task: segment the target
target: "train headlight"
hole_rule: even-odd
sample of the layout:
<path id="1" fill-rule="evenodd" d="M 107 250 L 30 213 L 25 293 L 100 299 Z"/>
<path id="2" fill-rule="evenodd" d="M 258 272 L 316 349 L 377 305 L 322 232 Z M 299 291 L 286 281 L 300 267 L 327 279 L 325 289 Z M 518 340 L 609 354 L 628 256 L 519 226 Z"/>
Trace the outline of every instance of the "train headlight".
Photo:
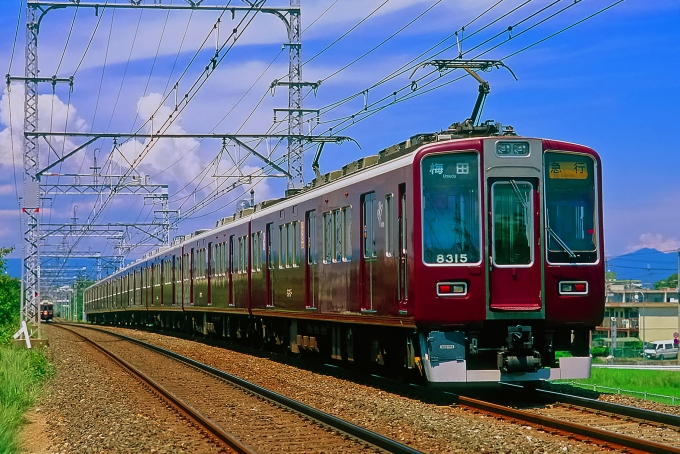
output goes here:
<path id="1" fill-rule="evenodd" d="M 512 144 L 512 153 L 513 155 L 522 156 L 527 156 L 529 153 L 529 144 L 525 142 L 515 142 L 513 143 Z"/>
<path id="2" fill-rule="evenodd" d="M 507 142 L 496 142 L 496 156 L 528 156 L 530 152 L 529 142 L 509 141 Z"/>
<path id="3" fill-rule="evenodd" d="M 588 293 L 588 281 L 561 281 L 559 284 L 559 293 L 562 295 L 584 295 Z"/>
<path id="4" fill-rule="evenodd" d="M 496 146 L 496 154 L 500 156 L 506 156 L 511 155 L 512 151 L 512 144 L 508 142 L 498 142 Z"/>
<path id="5" fill-rule="evenodd" d="M 437 296 L 466 296 L 468 288 L 466 282 L 441 282 L 437 284 Z"/>

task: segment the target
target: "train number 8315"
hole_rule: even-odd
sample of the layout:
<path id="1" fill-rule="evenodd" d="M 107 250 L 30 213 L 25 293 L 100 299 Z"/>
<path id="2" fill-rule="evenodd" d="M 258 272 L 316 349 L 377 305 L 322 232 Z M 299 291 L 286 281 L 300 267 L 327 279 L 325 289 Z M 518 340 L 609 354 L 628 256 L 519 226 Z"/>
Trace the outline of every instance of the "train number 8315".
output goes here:
<path id="1" fill-rule="evenodd" d="M 437 263 L 466 263 L 468 260 L 467 254 L 438 254 L 436 257 Z"/>

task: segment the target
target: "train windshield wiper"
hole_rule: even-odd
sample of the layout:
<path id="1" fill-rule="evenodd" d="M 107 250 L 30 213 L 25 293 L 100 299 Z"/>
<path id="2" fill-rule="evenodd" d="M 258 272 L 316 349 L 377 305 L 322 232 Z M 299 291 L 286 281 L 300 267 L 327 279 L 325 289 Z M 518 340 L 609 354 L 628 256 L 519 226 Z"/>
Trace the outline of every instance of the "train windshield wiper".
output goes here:
<path id="1" fill-rule="evenodd" d="M 546 215 L 546 230 L 549 236 L 552 237 L 555 242 L 566 252 L 567 252 L 570 257 L 574 258 L 576 255 L 562 239 L 549 227 L 547 219 L 549 218 Z"/>

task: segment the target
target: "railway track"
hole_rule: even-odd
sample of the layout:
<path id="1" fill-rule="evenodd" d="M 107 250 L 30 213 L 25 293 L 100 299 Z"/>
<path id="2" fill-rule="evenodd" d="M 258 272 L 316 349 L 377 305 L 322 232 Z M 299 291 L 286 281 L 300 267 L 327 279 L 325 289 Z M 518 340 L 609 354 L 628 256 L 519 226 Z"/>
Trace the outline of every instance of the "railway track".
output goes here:
<path id="1" fill-rule="evenodd" d="M 226 446 L 232 452 L 246 453 L 279 452 L 338 452 L 342 453 L 385 452 L 412 454 L 419 451 L 365 429 L 342 420 L 191 359 L 138 340 L 103 330 L 87 327 L 58 324 L 60 328 L 67 330 L 100 350 L 148 386 L 177 410 Z"/>
<path id="2" fill-rule="evenodd" d="M 553 434 L 573 438 L 617 451 L 660 453 L 680 453 L 680 432 L 677 425 L 669 425 L 657 422 L 658 419 L 677 418 L 671 415 L 647 415 L 650 419 L 641 418 L 642 412 L 636 417 L 627 416 L 628 411 L 617 412 L 620 408 L 610 407 L 608 412 L 603 410 L 601 405 L 595 405 L 593 409 L 586 406 L 563 402 L 531 410 L 515 408 L 507 405 L 501 405 L 465 396 L 456 396 L 455 401 L 460 405 L 468 407 L 474 411 L 481 411 L 493 416 L 519 423 L 530 424 L 537 429 Z M 570 396 L 563 399 L 570 401 Z"/>
<path id="3" fill-rule="evenodd" d="M 415 398 L 421 401 L 431 403 L 443 412 L 453 408 L 460 408 L 477 415 L 486 415 L 522 426 L 528 426 L 552 435 L 609 450 L 628 452 L 680 453 L 680 417 L 662 413 L 542 390 L 527 392 L 518 387 L 505 387 L 496 396 L 486 392 L 481 399 L 401 384 L 392 380 L 325 366 L 320 364 L 314 364 L 309 368 L 328 375 L 345 378 L 355 382 L 361 382 L 375 388 Z M 280 358 L 281 362 L 297 364 L 301 361 Z M 394 452 L 388 448 L 382 448 Z"/>

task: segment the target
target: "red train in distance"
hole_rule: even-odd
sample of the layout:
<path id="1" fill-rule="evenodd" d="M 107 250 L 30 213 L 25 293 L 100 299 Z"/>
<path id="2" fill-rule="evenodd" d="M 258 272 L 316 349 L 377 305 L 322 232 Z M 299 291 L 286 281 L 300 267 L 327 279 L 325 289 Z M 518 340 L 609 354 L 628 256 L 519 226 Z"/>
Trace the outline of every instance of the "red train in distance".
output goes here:
<path id="1" fill-rule="evenodd" d="M 53 303 L 49 302 L 41 302 L 40 305 L 40 312 L 41 322 L 51 322 L 53 319 Z"/>
<path id="2" fill-rule="evenodd" d="M 593 149 L 567 142 L 516 136 L 509 127 L 502 133 L 489 122 L 462 135 L 455 130 L 423 134 L 316 178 L 303 189 L 287 191 L 285 198 L 265 201 L 218 221 L 214 228 L 175 238 L 171 246 L 159 249 L 85 290 L 87 320 L 101 324 L 152 325 L 168 329 L 187 329 L 207 335 L 239 338 L 251 343 L 294 353 L 313 352 L 338 362 L 380 366 L 394 372 L 416 371 L 432 385 L 490 381 L 527 381 L 590 376 L 589 333 L 604 317 L 604 273 L 600 159 Z"/>

